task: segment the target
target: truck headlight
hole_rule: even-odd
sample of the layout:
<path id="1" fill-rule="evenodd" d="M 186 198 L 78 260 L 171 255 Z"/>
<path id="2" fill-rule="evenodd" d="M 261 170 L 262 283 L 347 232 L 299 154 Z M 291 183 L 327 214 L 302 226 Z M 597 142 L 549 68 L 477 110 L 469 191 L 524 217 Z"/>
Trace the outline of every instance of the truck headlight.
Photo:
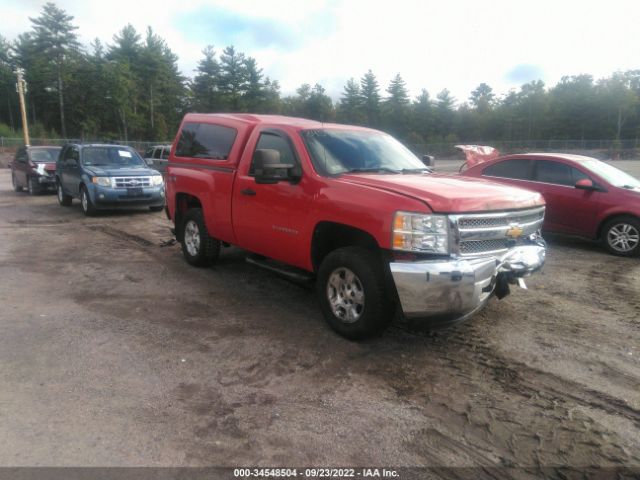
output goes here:
<path id="1" fill-rule="evenodd" d="M 111 178 L 109 177 L 92 177 L 92 183 L 105 187 L 111 187 L 112 183 L 111 182 Z"/>
<path id="2" fill-rule="evenodd" d="M 154 186 L 159 186 L 163 185 L 163 177 L 160 175 L 153 175 L 155 176 L 151 176 L 151 185 Z"/>
<path id="3" fill-rule="evenodd" d="M 396 250 L 430 253 L 446 254 L 449 250 L 449 224 L 447 216 L 443 215 L 432 215 L 400 211 L 395 214 L 393 225 L 392 248 Z"/>

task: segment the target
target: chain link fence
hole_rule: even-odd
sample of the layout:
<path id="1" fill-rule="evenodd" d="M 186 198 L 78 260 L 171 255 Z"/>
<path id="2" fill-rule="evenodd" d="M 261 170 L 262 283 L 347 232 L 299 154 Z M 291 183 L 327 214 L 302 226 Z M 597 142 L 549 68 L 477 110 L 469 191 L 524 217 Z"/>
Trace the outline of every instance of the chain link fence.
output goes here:
<path id="1" fill-rule="evenodd" d="M 114 140 L 105 143 L 109 143 L 129 146 L 135 149 L 142 154 L 149 148 L 156 145 L 163 145 L 172 143 L 172 141 L 157 141 L 153 142 L 149 141 L 135 141 Z M 24 145 L 24 138 L 0 137 L 0 153 L 10 153 L 15 152 L 16 149 Z M 61 146 L 70 142 L 78 142 L 81 140 L 75 139 L 61 139 L 39 138 L 31 138 L 29 143 L 33 146 L 50 145 Z M 95 142 L 99 144 L 103 142 Z M 90 143 L 88 140 L 86 143 Z"/>
<path id="2" fill-rule="evenodd" d="M 640 158 L 640 139 L 624 140 L 561 140 L 553 139 L 548 140 L 484 141 L 471 142 L 412 144 L 407 146 L 417 155 L 428 154 L 443 159 L 452 158 L 450 159 L 462 158 L 462 154 L 454 148 L 456 144 L 474 144 L 494 146 L 503 154 L 533 152 L 561 152 L 583 154 L 603 159 L 611 159 Z M 116 140 L 108 143 L 127 145 L 142 153 L 152 146 L 173 143 L 169 141 L 132 141 Z M 0 153 L 11 153 L 24 144 L 24 140 L 20 138 L 0 137 Z M 78 139 L 65 139 L 31 138 L 31 145 L 61 145 Z"/>

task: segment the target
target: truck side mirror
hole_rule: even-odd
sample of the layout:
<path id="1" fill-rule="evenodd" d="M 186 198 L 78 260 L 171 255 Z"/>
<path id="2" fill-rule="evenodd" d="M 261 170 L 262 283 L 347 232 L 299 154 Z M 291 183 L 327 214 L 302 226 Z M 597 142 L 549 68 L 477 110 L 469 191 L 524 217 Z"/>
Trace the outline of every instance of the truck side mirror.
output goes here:
<path id="1" fill-rule="evenodd" d="M 435 157 L 430 155 L 425 154 L 424 156 L 423 154 L 421 159 L 424 165 L 430 167 L 434 167 L 435 165 Z"/>
<path id="2" fill-rule="evenodd" d="M 270 184 L 277 183 L 284 180 L 291 180 L 292 176 L 290 175 L 289 170 L 294 168 L 295 164 L 281 163 L 280 151 L 273 149 L 258 149 L 254 152 L 253 159 L 253 171 L 255 178 L 255 182 L 259 184 Z"/>

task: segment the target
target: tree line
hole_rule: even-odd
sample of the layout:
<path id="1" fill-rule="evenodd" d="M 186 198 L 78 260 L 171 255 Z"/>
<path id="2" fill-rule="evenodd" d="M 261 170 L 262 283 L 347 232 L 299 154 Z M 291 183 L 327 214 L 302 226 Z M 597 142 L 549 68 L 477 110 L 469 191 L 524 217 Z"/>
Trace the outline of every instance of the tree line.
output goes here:
<path id="1" fill-rule="evenodd" d="M 46 3 L 38 17 L 30 18 L 33 27 L 10 42 L 0 35 L 0 136 L 15 136 L 21 127 L 13 70 L 22 67 L 28 84 L 27 109 L 33 137 L 114 140 L 170 140 L 185 112 L 244 112 L 292 115 L 324 121 L 362 125 L 382 129 L 411 144 L 552 139 L 637 139 L 640 133 L 640 70 L 618 72 L 598 80 L 587 74 L 563 77 L 556 85 L 548 87 L 540 80 L 530 82 L 503 95 L 496 95 L 489 85 L 482 83 L 465 99 L 456 99 L 446 88 L 432 97 L 425 88 L 413 99 L 401 75 L 397 74 L 386 87 L 381 86 L 372 70 L 347 81 L 338 100 L 334 102 L 321 84 L 303 84 L 291 95 L 283 96 L 278 81 L 265 75 L 255 59 L 229 46 L 218 52 L 212 45 L 205 47 L 193 77 L 184 76 L 177 67 L 178 58 L 163 39 L 149 26 L 145 32 L 137 32 L 130 24 L 123 27 L 106 46 L 97 39 L 86 49 L 79 42 L 72 16 L 52 3 Z"/>

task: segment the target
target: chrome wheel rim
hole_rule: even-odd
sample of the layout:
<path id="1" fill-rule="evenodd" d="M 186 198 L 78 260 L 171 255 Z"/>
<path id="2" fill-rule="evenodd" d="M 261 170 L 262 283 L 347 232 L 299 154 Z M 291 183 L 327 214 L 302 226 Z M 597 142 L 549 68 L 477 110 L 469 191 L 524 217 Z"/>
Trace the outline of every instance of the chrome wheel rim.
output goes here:
<path id="1" fill-rule="evenodd" d="M 30 179 L 28 181 L 28 190 L 31 195 L 34 191 L 33 186 L 33 181 L 34 180 Z"/>
<path id="2" fill-rule="evenodd" d="M 361 281 L 349 268 L 342 267 L 333 271 L 329 277 L 327 284 L 326 294 L 334 316 L 345 323 L 354 323 L 359 320 L 364 311 L 365 301 L 365 296 Z"/>
<path id="3" fill-rule="evenodd" d="M 57 189 L 58 196 L 59 202 L 62 202 L 63 200 L 63 193 L 62 188 L 60 184 L 58 184 Z"/>
<path id="4" fill-rule="evenodd" d="M 200 234 L 198 225 L 194 220 L 189 220 L 185 226 L 184 236 L 184 240 L 187 251 L 191 256 L 197 256 L 199 252 L 200 246 Z"/>
<path id="5" fill-rule="evenodd" d="M 83 210 L 86 212 L 88 208 L 88 201 L 87 194 L 85 190 L 83 190 L 82 193 L 81 198 L 81 202 Z"/>
<path id="6" fill-rule="evenodd" d="M 607 236 L 607 240 L 612 249 L 622 253 L 626 253 L 631 251 L 637 247 L 640 242 L 640 233 L 635 226 L 627 223 L 621 223 L 613 226 L 609 229 Z"/>

